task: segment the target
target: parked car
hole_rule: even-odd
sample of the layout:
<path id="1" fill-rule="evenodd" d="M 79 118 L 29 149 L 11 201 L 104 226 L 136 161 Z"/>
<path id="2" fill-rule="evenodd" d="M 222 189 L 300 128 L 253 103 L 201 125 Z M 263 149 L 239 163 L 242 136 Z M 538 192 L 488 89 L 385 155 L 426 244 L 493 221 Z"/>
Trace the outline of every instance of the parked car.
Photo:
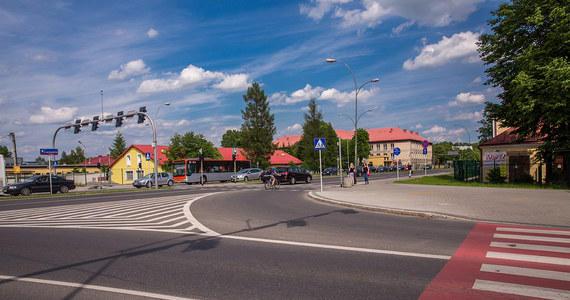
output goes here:
<path id="1" fill-rule="evenodd" d="M 377 172 L 389 172 L 389 167 L 384 166 L 380 166 L 377 168 Z"/>
<path id="2" fill-rule="evenodd" d="M 325 175 L 338 175 L 338 168 L 334 167 L 329 167 L 331 168 L 326 168 L 324 169 L 322 174 Z"/>
<path id="3" fill-rule="evenodd" d="M 372 165 L 370 165 L 368 166 L 370 173 L 375 173 L 377 172 L 377 168 Z"/>
<path id="4" fill-rule="evenodd" d="M 150 173 L 139 179 L 134 180 L 132 184 L 134 187 L 139 188 L 146 186 L 147 188 L 151 188 L 155 183 L 154 177 L 154 173 Z M 164 185 L 172 186 L 174 183 L 173 175 L 171 173 L 165 172 L 159 172 L 158 175 L 158 186 L 161 187 Z"/>
<path id="5" fill-rule="evenodd" d="M 231 176 L 231 181 L 233 182 L 238 181 L 259 180 L 262 174 L 263 173 L 261 169 L 255 168 L 249 168 L 247 169 L 243 169 L 239 171 L 234 175 Z"/>
<path id="6" fill-rule="evenodd" d="M 27 196 L 33 193 L 40 192 L 50 192 L 50 184 L 49 175 L 42 175 L 29 178 L 24 181 L 19 183 L 9 184 L 3 188 L 3 193 L 10 194 L 15 196 L 20 194 L 24 196 Z M 58 191 L 62 193 L 67 193 L 68 191 L 76 188 L 75 184 L 73 180 L 69 180 L 59 176 L 51 175 L 52 190 L 54 194 Z"/>

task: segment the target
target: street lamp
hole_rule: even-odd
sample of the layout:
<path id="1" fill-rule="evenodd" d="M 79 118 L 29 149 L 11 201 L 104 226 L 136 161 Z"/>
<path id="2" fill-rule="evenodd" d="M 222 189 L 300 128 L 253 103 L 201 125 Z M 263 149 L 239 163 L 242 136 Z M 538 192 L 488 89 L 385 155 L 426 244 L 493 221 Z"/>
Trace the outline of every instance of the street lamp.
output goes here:
<path id="1" fill-rule="evenodd" d="M 351 74 L 354 80 L 355 88 L 355 120 L 354 124 L 355 128 L 354 132 L 355 140 L 355 166 L 358 165 L 358 157 L 357 150 L 358 146 L 357 141 L 357 129 L 358 119 L 360 119 L 356 116 L 358 115 L 357 110 L 357 97 L 360 90 L 363 86 L 369 83 L 373 82 L 377 82 L 379 81 L 378 77 L 366 82 L 359 87 L 361 88 L 358 88 L 357 82 L 354 74 L 347 64 L 342 61 L 334 59 L 329 58 L 325 61 L 329 63 L 339 62 L 343 64 L 347 67 Z"/>
<path id="2" fill-rule="evenodd" d="M 469 132 L 465 126 L 461 125 L 454 124 L 453 126 L 462 127 L 465 129 L 468 135 L 468 138 L 469 146 L 471 146 L 470 140 L 470 136 Z M 471 154 L 470 152 L 469 158 L 471 161 Z"/>
<path id="3" fill-rule="evenodd" d="M 159 160 L 157 148 L 158 148 L 157 141 L 156 126 L 152 126 L 154 127 L 154 134 L 153 149 L 155 160 L 154 164 L 155 174 L 155 189 L 158 189 L 158 179 L 157 175 L 158 171 L 157 172 Z M 155 117 L 155 118 L 158 123 L 158 113 L 161 107 L 164 106 L 170 106 L 171 102 L 165 102 L 158 107 L 157 110 Z"/>

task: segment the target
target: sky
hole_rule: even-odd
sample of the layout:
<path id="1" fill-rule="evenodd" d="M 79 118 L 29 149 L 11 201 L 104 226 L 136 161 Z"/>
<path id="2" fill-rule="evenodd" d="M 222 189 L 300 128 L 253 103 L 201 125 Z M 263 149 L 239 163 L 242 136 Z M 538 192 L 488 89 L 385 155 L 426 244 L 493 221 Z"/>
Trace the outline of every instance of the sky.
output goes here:
<path id="1" fill-rule="evenodd" d="M 288 135 L 300 135 L 309 99 L 315 98 L 326 122 L 330 122 L 335 129 L 353 130 L 356 107 L 359 129 L 395 127 L 416 131 L 429 141 L 476 142 L 485 101 L 497 103 L 498 89 L 486 84 L 485 65 L 479 58 L 476 43 L 479 36 L 490 31 L 487 21 L 500 2 L 496 0 L 365 0 L 239 1 L 91 1 L 9 0 L 0 4 L 0 144 L 13 151 L 9 132 L 15 132 L 18 156 L 28 161 L 39 157 L 41 148 L 52 148 L 53 137 L 60 154 L 80 147 L 84 148 L 88 156 L 106 155 L 117 133 L 122 133 L 127 144 L 152 144 L 152 126 L 137 123 L 136 118 L 126 120 L 120 129 L 112 123 L 100 125 L 96 132 L 84 126 L 79 134 L 58 128 L 75 120 L 136 110 L 144 105 L 156 124 L 159 145 L 167 145 L 175 133 L 183 134 L 190 131 L 202 134 L 216 146 L 220 146 L 222 135 L 228 130 L 239 130 L 243 121 L 241 112 L 246 106 L 243 96 L 254 81 L 258 82 L 268 98 L 277 130 L 275 139 Z M 360 90 L 355 101 L 355 79 Z M 337 59 L 336 63 L 326 63 L 327 58 Z"/>

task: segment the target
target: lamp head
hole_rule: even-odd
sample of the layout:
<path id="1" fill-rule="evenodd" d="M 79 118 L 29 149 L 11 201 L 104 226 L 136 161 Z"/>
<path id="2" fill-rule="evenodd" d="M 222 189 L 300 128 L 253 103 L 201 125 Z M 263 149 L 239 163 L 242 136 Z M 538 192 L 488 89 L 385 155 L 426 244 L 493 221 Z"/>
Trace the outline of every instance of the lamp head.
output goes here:
<path id="1" fill-rule="evenodd" d="M 379 79 L 377 78 L 375 78 L 370 81 L 372 82 L 379 82 Z"/>
<path id="2" fill-rule="evenodd" d="M 332 63 L 336 62 L 336 59 L 329 58 L 325 60 L 327 61 L 325 62 Z"/>
<path id="3" fill-rule="evenodd" d="M 165 104 L 164 102 L 164 105 L 169 106 L 172 104 L 170 102 L 166 102 Z"/>

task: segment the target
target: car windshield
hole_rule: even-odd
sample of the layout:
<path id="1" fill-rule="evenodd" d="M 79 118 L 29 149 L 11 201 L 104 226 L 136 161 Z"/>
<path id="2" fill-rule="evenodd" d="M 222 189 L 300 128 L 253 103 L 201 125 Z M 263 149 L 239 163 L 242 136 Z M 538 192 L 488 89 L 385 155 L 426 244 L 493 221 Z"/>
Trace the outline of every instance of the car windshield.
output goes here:
<path id="1" fill-rule="evenodd" d="M 41 177 L 39 176 L 35 176 L 30 178 L 29 178 L 23 181 L 23 183 L 29 183 L 33 182 Z"/>
<path id="2" fill-rule="evenodd" d="M 243 169 L 238 172 L 236 173 L 241 174 L 246 173 L 250 170 L 248 169 Z"/>
<path id="3" fill-rule="evenodd" d="M 141 178 L 154 178 L 154 173 L 150 173 L 148 174 Z"/>

